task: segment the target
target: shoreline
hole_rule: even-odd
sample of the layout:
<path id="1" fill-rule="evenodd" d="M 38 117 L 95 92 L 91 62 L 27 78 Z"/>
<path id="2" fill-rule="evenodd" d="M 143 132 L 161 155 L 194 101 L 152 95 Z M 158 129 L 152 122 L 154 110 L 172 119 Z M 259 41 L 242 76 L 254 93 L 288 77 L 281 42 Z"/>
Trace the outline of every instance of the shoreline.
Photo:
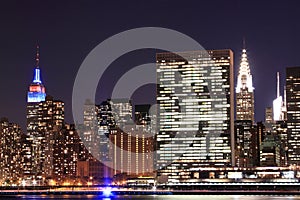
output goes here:
<path id="1" fill-rule="evenodd" d="M 127 190 L 129 191 L 121 190 L 111 190 L 107 195 L 104 190 L 65 190 L 61 191 L 53 190 L 29 190 L 31 191 L 23 190 L 16 191 L 14 190 L 0 190 L 0 196 L 6 196 L 39 195 L 93 195 L 110 196 L 121 195 L 119 196 L 126 195 L 247 195 L 264 196 L 262 195 L 273 196 L 300 196 L 300 191 L 296 190 L 285 190 L 287 191 L 277 190 L 154 190 Z"/>

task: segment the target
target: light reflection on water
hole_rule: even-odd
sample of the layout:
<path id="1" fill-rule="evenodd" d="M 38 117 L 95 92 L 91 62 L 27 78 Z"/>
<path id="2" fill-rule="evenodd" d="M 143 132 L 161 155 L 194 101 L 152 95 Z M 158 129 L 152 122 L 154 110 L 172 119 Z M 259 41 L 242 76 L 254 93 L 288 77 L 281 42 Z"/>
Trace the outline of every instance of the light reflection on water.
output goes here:
<path id="1" fill-rule="evenodd" d="M 10 196 L 0 197 L 2 199 L 39 199 L 45 200 L 50 199 L 63 199 L 68 200 L 72 199 L 91 200 L 129 200 L 133 199 L 142 200 L 258 200 L 300 200 L 300 196 L 267 196 L 245 195 L 247 196 L 239 195 L 122 195 L 118 196 L 106 197 L 99 195 L 21 195 L 19 196 Z"/>

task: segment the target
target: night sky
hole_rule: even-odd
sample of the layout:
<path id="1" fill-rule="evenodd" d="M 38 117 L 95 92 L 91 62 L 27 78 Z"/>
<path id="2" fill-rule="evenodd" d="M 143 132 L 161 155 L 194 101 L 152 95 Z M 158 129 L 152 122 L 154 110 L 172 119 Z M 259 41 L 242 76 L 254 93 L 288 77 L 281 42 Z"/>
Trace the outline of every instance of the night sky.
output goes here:
<path id="1" fill-rule="evenodd" d="M 66 106 L 66 121 L 72 123 L 71 101 L 73 85 L 77 71 L 84 59 L 92 49 L 105 39 L 122 31 L 134 28 L 151 26 L 168 28 L 176 30 L 188 35 L 196 40 L 206 49 L 221 49 L 230 48 L 235 52 L 235 68 L 237 72 L 241 52 L 243 36 L 245 37 L 255 90 L 256 121 L 263 120 L 265 107 L 272 105 L 272 101 L 276 95 L 276 71 L 281 72 L 281 85 L 283 90 L 285 74 L 285 68 L 289 66 L 300 66 L 300 56 L 299 52 L 300 40 L 300 1 L 296 0 L 279 1 L 271 0 L 206 0 L 185 1 L 169 0 L 151 0 L 90 1 L 86 0 L 38 1 L 33 0 L 23 1 L 11 0 L 0 2 L 0 89 L 1 93 L 0 104 L 0 116 L 8 117 L 10 121 L 20 123 L 24 129 L 26 122 L 26 98 L 28 87 L 32 80 L 35 61 L 35 47 L 38 42 L 40 46 L 40 66 L 42 70 L 42 78 L 48 94 L 65 102 Z M 109 97 L 112 88 L 120 76 L 132 67 L 141 64 L 155 61 L 155 50 L 145 50 L 132 52 L 121 57 L 110 66 L 106 77 L 101 80 L 96 99 L 97 103 Z M 149 86 L 138 89 L 133 97 L 135 103 L 146 103 L 155 101 L 154 87 Z"/>

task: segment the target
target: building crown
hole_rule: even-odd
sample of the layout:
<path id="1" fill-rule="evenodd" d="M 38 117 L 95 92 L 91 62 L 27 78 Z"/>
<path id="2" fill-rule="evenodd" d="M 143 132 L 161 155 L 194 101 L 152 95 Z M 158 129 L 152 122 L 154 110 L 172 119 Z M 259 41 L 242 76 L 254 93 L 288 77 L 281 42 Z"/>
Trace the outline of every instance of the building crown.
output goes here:
<path id="1" fill-rule="evenodd" d="M 250 68 L 248 60 L 246 48 L 244 47 L 242 51 L 241 59 L 240 64 L 238 76 L 236 91 L 236 93 L 240 93 L 242 89 L 243 90 L 247 89 L 249 93 L 250 92 L 253 92 L 254 89 L 252 81 L 252 76 L 250 70 Z"/>

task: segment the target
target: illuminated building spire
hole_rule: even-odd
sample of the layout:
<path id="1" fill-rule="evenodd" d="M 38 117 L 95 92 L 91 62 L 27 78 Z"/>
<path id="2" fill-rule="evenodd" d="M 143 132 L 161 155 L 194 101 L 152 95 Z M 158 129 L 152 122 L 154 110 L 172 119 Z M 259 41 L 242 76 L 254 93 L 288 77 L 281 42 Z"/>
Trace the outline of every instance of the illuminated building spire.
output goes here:
<path id="1" fill-rule="evenodd" d="M 42 84 L 40 73 L 39 62 L 40 58 L 39 60 L 39 45 L 37 45 L 36 54 L 36 64 L 35 68 L 34 75 L 33 83 L 37 83 Z"/>
<path id="2" fill-rule="evenodd" d="M 252 73 L 251 75 L 247 54 L 245 39 L 243 39 L 243 46 L 240 64 L 239 71 L 237 79 L 236 94 L 236 119 L 239 120 L 250 120 L 254 123 L 254 88 L 252 82 Z"/>
<path id="3" fill-rule="evenodd" d="M 27 102 L 39 102 L 44 101 L 46 96 L 45 89 L 44 85 L 42 84 L 40 67 L 39 66 L 40 57 L 38 56 L 40 55 L 39 51 L 39 47 L 37 44 L 36 51 L 36 62 L 34 72 L 33 80 L 29 88 L 27 99 Z"/>
<path id="4" fill-rule="evenodd" d="M 285 107 L 282 96 L 280 94 L 280 75 L 278 71 L 277 73 L 277 94 L 276 98 L 273 102 L 273 120 L 275 121 L 279 121 L 284 120 L 285 116 L 284 111 L 285 113 Z"/>
<path id="5" fill-rule="evenodd" d="M 250 92 L 253 92 L 254 89 L 252 83 L 252 76 L 250 70 L 249 62 L 248 61 L 247 52 L 245 46 L 245 39 L 243 42 L 243 47 L 241 59 L 239 71 L 237 83 L 236 91 L 238 94 L 241 90 L 242 89 L 246 89 Z"/>

